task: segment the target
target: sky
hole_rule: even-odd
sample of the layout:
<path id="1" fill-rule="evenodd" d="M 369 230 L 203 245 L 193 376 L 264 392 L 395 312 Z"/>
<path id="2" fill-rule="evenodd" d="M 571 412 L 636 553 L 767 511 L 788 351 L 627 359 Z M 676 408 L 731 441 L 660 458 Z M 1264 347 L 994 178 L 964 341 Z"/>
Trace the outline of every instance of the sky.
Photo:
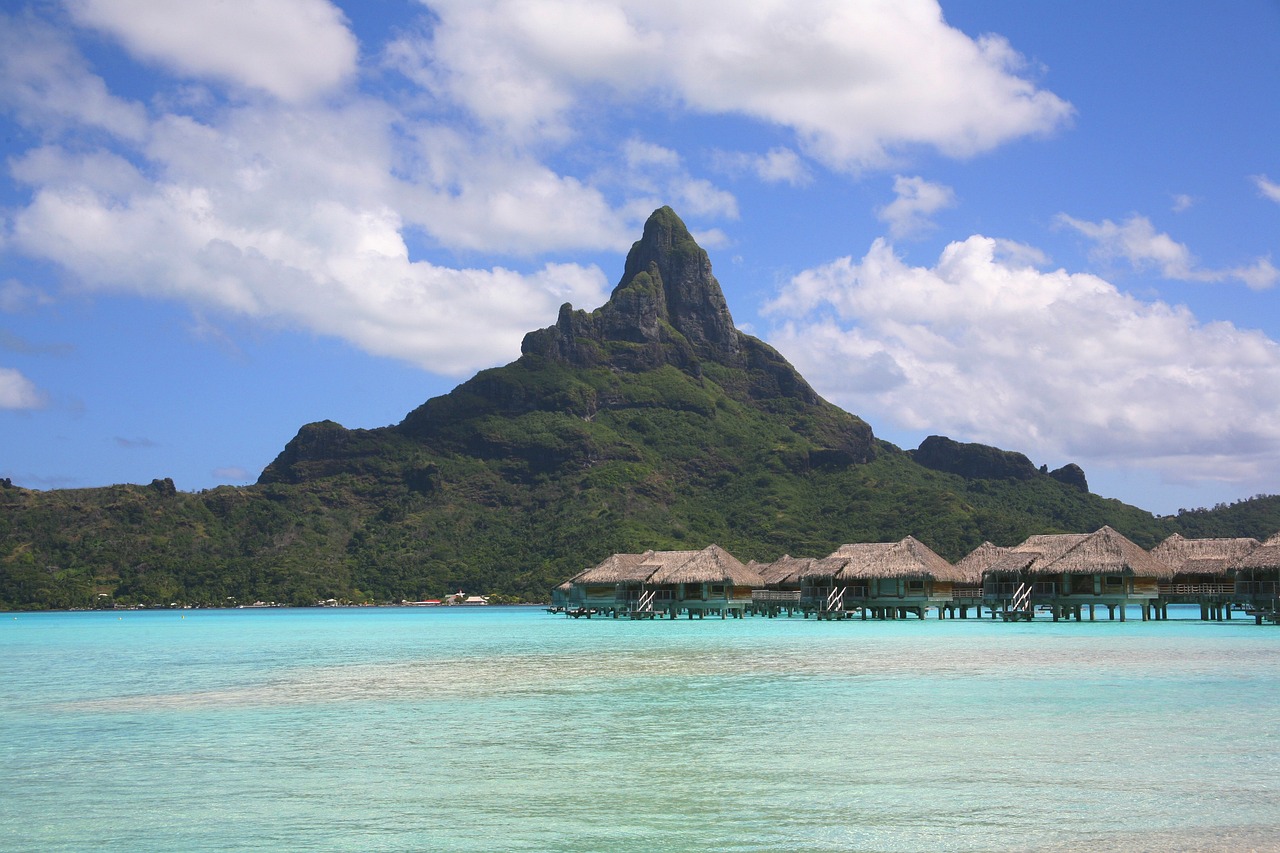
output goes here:
<path id="1" fill-rule="evenodd" d="M 1160 514 L 1280 492 L 1280 1 L 1197 2 L 846 0 L 381 0 L 375 4 L 324 0 L 9 0 L 0 13 L 0 476 L 36 490 L 173 480 L 184 491 L 252 482 L 304 423 L 330 418 L 352 429 L 386 426 L 482 369 L 515 360 L 524 333 L 553 324 L 562 302 L 590 310 L 605 302 L 649 213 L 670 204 L 707 250 L 738 327 L 776 346 L 825 398 L 869 421 L 877 435 L 907 449 L 934 433 L 1023 452 L 1037 465 L 1081 464 L 1093 491 Z"/>

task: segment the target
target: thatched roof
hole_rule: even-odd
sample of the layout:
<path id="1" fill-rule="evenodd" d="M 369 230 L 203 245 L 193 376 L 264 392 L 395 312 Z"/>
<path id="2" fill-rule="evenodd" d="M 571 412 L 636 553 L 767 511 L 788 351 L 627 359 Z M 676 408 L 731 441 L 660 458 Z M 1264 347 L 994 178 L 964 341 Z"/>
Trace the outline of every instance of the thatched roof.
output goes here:
<path id="1" fill-rule="evenodd" d="M 838 556 L 832 555 L 824 558 L 811 559 L 807 568 L 803 569 L 798 576 L 799 580 L 814 579 L 831 579 L 836 577 L 845 567 L 851 558 L 847 556 Z"/>
<path id="2" fill-rule="evenodd" d="M 1027 565 L 1028 570 L 1037 571 L 1046 565 L 1055 561 L 1088 538 L 1092 534 L 1075 533 L 1071 534 L 1048 534 L 1034 535 L 1010 550 L 1013 552 L 1034 555 L 1034 559 Z"/>
<path id="3" fill-rule="evenodd" d="M 625 582 L 640 582 L 646 580 L 655 570 L 645 564 L 654 552 L 648 551 L 643 554 L 615 554 L 608 557 L 596 566 L 588 569 L 571 579 L 575 584 L 605 584 Z"/>
<path id="4" fill-rule="evenodd" d="M 751 586 L 764 587 L 765 580 L 758 572 L 751 570 L 722 548 L 713 544 L 699 552 L 657 552 L 673 554 L 691 554 L 687 559 L 671 558 L 649 578 L 649 583 L 727 583 L 737 586 Z"/>
<path id="5" fill-rule="evenodd" d="M 1234 564 L 1233 568 L 1240 569 L 1275 569 L 1280 568 L 1280 535 L 1269 539 L 1262 545 L 1242 557 Z"/>
<path id="6" fill-rule="evenodd" d="M 896 543 L 876 543 L 883 547 L 863 549 L 860 553 L 850 554 L 846 565 L 836 578 L 843 580 L 878 578 L 931 578 L 937 580 L 952 581 L 960 579 L 955 567 L 914 537 L 909 536 Z"/>
<path id="7" fill-rule="evenodd" d="M 1166 565 L 1177 574 L 1224 575 L 1231 571 L 1239 560 L 1261 546 L 1254 538 L 1227 538 L 1187 539 L 1178 534 L 1173 534 L 1150 551 L 1151 556 Z"/>
<path id="8" fill-rule="evenodd" d="M 1020 551 L 1009 549 L 1002 554 L 995 558 L 983 571 L 983 575 L 1008 574 L 1018 574 L 1028 569 L 1041 555 L 1034 551 Z"/>
<path id="9" fill-rule="evenodd" d="M 1169 579 L 1175 574 L 1171 568 L 1109 526 L 1105 526 L 1094 532 L 1086 535 L 1055 559 L 1043 562 L 1037 561 L 1028 568 L 1031 574 L 1112 574 Z"/>
<path id="10" fill-rule="evenodd" d="M 767 584 L 773 585 L 787 583 L 796 583 L 812 565 L 816 561 L 812 558 L 796 558 L 789 555 L 784 555 L 773 563 L 759 564 L 754 561 L 747 564 L 748 569 L 756 570 Z"/>
<path id="11" fill-rule="evenodd" d="M 1043 534 L 1032 536 L 1016 546 L 1006 549 L 1004 553 L 997 556 L 989 563 L 984 571 L 985 574 L 1016 573 L 1037 569 L 1057 559 L 1091 534 Z"/>
<path id="12" fill-rule="evenodd" d="M 984 542 L 955 564 L 954 567 L 965 583 L 980 583 L 984 572 L 998 560 L 1009 552 L 1009 548 L 994 545 L 989 540 Z"/>

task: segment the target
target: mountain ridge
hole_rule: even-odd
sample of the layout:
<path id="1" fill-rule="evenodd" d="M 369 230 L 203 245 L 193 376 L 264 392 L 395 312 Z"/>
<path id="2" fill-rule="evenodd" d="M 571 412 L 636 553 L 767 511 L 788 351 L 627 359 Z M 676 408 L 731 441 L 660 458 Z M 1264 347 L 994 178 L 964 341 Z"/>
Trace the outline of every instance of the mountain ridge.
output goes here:
<path id="1" fill-rule="evenodd" d="M 252 486 L 180 493 L 165 479 L 146 485 L 39 493 L 0 483 L 0 608 L 98 606 L 108 603 L 204 603 L 416 600 L 462 589 L 538 601 L 559 581 L 612 553 L 720 545 L 744 560 L 826 554 L 845 542 L 896 541 L 910 534 L 955 561 L 985 540 L 1012 546 L 1034 533 L 1081 532 L 1109 525 L 1148 548 L 1169 534 L 1267 537 L 1280 527 L 1280 499 L 1265 498 L 1168 519 L 1091 493 L 1078 465 L 1047 472 L 1019 453 L 932 437 L 910 452 L 877 438 L 866 421 L 825 401 L 778 351 L 736 328 L 708 257 L 669 207 L 651 215 L 607 303 L 589 312 L 563 305 L 552 325 L 526 334 L 519 359 L 478 374 L 408 412 L 399 423 L 373 429 L 348 429 L 330 420 L 303 425 Z"/>

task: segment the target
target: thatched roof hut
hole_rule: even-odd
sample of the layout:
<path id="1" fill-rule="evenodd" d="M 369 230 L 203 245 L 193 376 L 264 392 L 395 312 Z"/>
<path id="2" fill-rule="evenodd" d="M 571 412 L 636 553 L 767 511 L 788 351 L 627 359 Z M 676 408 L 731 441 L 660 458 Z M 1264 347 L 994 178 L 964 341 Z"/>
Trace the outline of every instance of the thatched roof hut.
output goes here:
<path id="1" fill-rule="evenodd" d="M 954 566 L 914 537 L 908 536 L 896 543 L 878 543 L 881 547 L 863 549 L 860 553 L 850 554 L 845 566 L 837 576 L 837 580 L 848 580 L 878 578 L 930 578 L 934 580 L 955 582 L 961 578 Z"/>
<path id="2" fill-rule="evenodd" d="M 799 577 L 802 581 L 823 580 L 828 580 L 836 578 L 852 558 L 848 556 L 838 556 L 833 555 L 809 560 L 808 566 L 800 571 Z M 841 546 L 846 548 L 851 546 Z"/>
<path id="3" fill-rule="evenodd" d="M 985 571 L 1003 557 L 1010 552 L 1009 548 L 994 545 L 989 540 L 984 542 L 955 564 L 954 567 L 959 575 L 964 579 L 959 582 L 964 583 L 980 584 Z"/>
<path id="4" fill-rule="evenodd" d="M 1266 540 L 1263 544 L 1237 560 L 1233 567 L 1237 569 L 1258 570 L 1271 570 L 1280 569 L 1280 533 Z"/>
<path id="5" fill-rule="evenodd" d="M 594 567 L 588 569 L 571 579 L 572 583 L 598 585 L 645 581 L 655 570 L 646 564 L 654 551 L 648 551 L 643 554 L 613 554 Z"/>
<path id="6" fill-rule="evenodd" d="M 657 554 L 688 554 L 688 558 L 673 557 L 663 561 L 663 565 L 649 577 L 649 584 L 681 584 L 722 583 L 740 587 L 754 586 L 762 588 L 765 584 L 764 578 L 757 572 L 749 569 L 735 557 L 717 545 L 713 544 L 701 551 L 693 552 L 657 552 Z"/>
<path id="7" fill-rule="evenodd" d="M 1032 562 L 1027 570 L 1032 574 L 1084 574 L 1129 575 L 1148 578 L 1169 579 L 1175 574 L 1171 568 L 1109 526 L 1105 526 L 1090 534 L 1069 534 L 1073 539 L 1069 547 L 1059 550 L 1058 545 L 1067 543 L 1049 543 L 1057 554 L 1051 559 L 1042 558 Z"/>
<path id="8" fill-rule="evenodd" d="M 796 558 L 785 554 L 776 561 L 763 564 L 752 561 L 747 564 L 747 568 L 758 572 L 764 580 L 766 585 L 774 586 L 799 583 L 801 578 L 815 562 L 814 558 Z"/>
<path id="9" fill-rule="evenodd" d="M 1176 575 L 1197 575 L 1224 576 L 1233 571 L 1238 561 L 1259 547 L 1260 543 L 1254 538 L 1225 538 L 1187 539 L 1178 534 L 1173 534 L 1150 551 L 1152 557 L 1168 566 Z"/>

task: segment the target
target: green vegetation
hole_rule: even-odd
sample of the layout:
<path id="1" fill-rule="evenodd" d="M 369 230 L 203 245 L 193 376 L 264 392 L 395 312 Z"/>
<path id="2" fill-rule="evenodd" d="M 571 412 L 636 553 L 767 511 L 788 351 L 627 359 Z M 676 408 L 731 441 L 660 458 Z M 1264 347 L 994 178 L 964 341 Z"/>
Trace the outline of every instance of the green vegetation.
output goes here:
<path id="1" fill-rule="evenodd" d="M 844 542 L 896 540 L 913 534 L 946 558 L 957 560 L 985 540 L 1011 546 L 1036 533 L 1092 531 L 1107 523 L 1146 548 L 1169 535 L 1266 537 L 1280 530 L 1280 498 L 1269 497 L 1163 518 L 1087 492 L 1082 474 L 1038 471 L 1022 455 L 935 439 L 921 460 L 873 437 L 868 424 L 820 399 L 776 350 L 735 330 L 708 262 L 675 215 L 665 208 L 650 219 L 611 301 L 590 314 L 564 306 L 555 326 L 528 334 L 519 361 L 484 372 L 410 413 L 399 426 L 351 431 L 329 421 L 304 426 L 253 486 L 180 494 L 170 483 L 37 493 L 0 481 L 0 609 L 130 605 L 352 602 L 436 598 L 459 589 L 496 595 L 499 600 L 546 600 L 553 585 L 614 552 L 722 546 L 743 560 L 825 555 Z"/>

